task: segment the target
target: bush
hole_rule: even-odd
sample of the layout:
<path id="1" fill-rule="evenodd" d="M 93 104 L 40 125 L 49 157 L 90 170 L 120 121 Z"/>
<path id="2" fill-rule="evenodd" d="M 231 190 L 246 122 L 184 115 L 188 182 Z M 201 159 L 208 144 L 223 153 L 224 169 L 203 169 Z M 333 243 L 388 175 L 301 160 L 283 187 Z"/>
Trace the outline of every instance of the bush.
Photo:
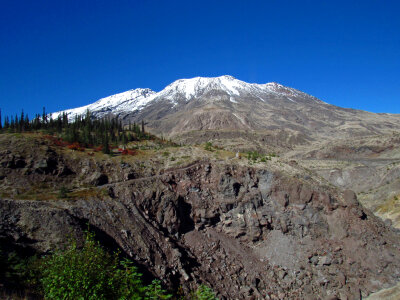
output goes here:
<path id="1" fill-rule="evenodd" d="M 68 198 L 68 194 L 69 190 L 64 186 L 62 186 L 59 191 L 58 196 L 58 198 Z"/>
<path id="2" fill-rule="evenodd" d="M 255 152 L 248 152 L 248 160 L 253 160 L 251 161 L 255 162 L 260 158 L 260 154 L 258 152 L 254 151 Z"/>
<path id="3" fill-rule="evenodd" d="M 85 148 L 81 146 L 78 142 L 74 142 L 74 143 L 68 145 L 67 148 L 71 150 L 84 151 L 85 149 Z"/>
<path id="4" fill-rule="evenodd" d="M 212 151 L 212 148 L 213 146 L 211 142 L 207 142 L 205 145 L 204 149 L 208 151 Z"/>
<path id="5" fill-rule="evenodd" d="M 94 239 L 94 235 L 88 232 L 82 249 L 78 249 L 76 242 L 72 241 L 66 250 L 57 252 L 46 257 L 27 256 L 13 251 L 6 251 L 4 243 L 0 243 L 0 281 L 10 287 L 23 293 L 29 291 L 46 299 L 126 299 L 149 300 L 163 300 L 173 298 L 162 288 L 160 280 L 154 280 L 148 285 L 143 284 L 140 273 L 130 260 L 119 258 L 118 254 L 109 254 Z M 214 292 L 205 285 L 200 285 L 196 291 L 192 291 L 189 295 L 185 296 L 182 290 L 176 295 L 176 299 L 207 300 L 217 300 Z"/>
<path id="6" fill-rule="evenodd" d="M 156 280 L 148 286 L 144 285 L 141 280 L 141 275 L 129 260 L 120 260 L 117 254 L 112 255 L 105 251 L 94 239 L 93 234 L 88 233 L 82 249 L 77 248 L 76 242 L 74 242 L 64 251 L 58 251 L 44 260 L 40 267 L 41 278 L 40 279 L 46 299 L 169 299 L 171 296 L 167 294 L 161 287 L 160 282 Z"/>
<path id="7" fill-rule="evenodd" d="M 205 285 L 200 285 L 196 291 L 195 294 L 197 300 L 218 300 L 215 295 L 213 291 L 208 287 Z"/>

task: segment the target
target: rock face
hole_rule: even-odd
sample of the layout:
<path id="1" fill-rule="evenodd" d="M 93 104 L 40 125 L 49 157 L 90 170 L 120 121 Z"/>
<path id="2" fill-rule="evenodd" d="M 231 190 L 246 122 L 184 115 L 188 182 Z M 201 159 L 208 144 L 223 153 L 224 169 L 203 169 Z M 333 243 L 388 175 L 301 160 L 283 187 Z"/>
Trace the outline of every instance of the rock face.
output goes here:
<path id="1" fill-rule="evenodd" d="M 117 167 L 105 159 L 95 161 L 89 157 L 74 160 L 60 151 L 33 142 L 28 155 L 24 148 L 11 152 L 0 152 L 1 185 L 5 186 L 13 180 L 15 189 L 44 182 L 58 186 L 82 179 L 102 192 L 93 196 L 62 200 L 55 197 L 49 201 L 37 200 L 16 200 L 18 194 L 0 199 L 0 240 L 35 249 L 39 252 L 47 252 L 61 245 L 71 233 L 79 238 L 88 223 L 106 245 L 120 248 L 144 270 L 161 279 L 165 285 L 171 288 L 182 286 L 187 290 L 201 283 L 211 286 L 222 299 L 358 299 L 380 289 L 394 285 L 400 278 L 400 241 L 398 232 L 388 226 L 359 204 L 354 193 L 350 191 L 341 192 L 334 188 L 320 185 L 310 177 L 294 178 L 272 168 L 260 168 L 210 160 L 198 161 L 184 167 L 145 173 L 126 162 Z"/>
<path id="2" fill-rule="evenodd" d="M 286 153 L 286 156 L 297 160 L 299 164 L 312 171 L 339 188 L 343 189 L 351 189 L 357 193 L 358 199 L 364 206 L 371 210 L 377 215 L 392 222 L 393 226 L 400 228 L 400 208 L 398 200 L 400 196 L 400 136 L 399 132 L 392 132 L 391 134 L 366 137 L 360 138 L 344 139 L 336 141 L 330 141 L 299 149 Z"/>

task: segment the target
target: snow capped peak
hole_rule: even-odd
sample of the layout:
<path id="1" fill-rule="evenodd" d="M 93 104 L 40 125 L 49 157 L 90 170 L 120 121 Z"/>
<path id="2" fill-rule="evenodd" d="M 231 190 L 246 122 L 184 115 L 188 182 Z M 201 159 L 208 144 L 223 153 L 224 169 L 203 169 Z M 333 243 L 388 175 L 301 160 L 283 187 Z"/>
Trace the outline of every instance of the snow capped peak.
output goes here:
<path id="1" fill-rule="evenodd" d="M 248 83 L 237 79 L 229 75 L 225 75 L 217 77 L 196 77 L 188 79 L 179 79 L 167 86 L 165 89 L 158 93 L 169 99 L 175 98 L 178 95 L 185 97 L 187 101 L 201 93 L 214 89 L 225 91 L 227 93 L 231 96 L 238 96 L 242 93 L 258 94 L 267 92 L 281 95 L 286 94 L 295 94 L 296 90 L 284 86 L 276 82 L 272 82 L 264 84 Z"/>
<path id="2" fill-rule="evenodd" d="M 217 77 L 198 77 L 177 80 L 167 86 L 159 92 L 155 92 L 150 89 L 137 88 L 103 98 L 91 104 L 81 107 L 64 111 L 72 118 L 78 115 L 85 114 L 87 108 L 98 117 L 104 116 L 110 113 L 114 114 L 127 113 L 141 110 L 150 103 L 166 100 L 174 107 L 183 101 L 188 102 L 194 99 L 200 99 L 206 93 L 212 90 L 222 91 L 228 95 L 231 102 L 236 104 L 243 97 L 253 97 L 265 102 L 273 95 L 295 102 L 291 98 L 296 96 L 305 94 L 294 89 L 286 87 L 280 84 L 273 82 L 263 84 L 249 83 L 239 80 L 229 75 L 225 75 Z M 52 114 L 54 118 L 63 113 L 63 111 Z"/>
<path id="3" fill-rule="evenodd" d="M 197 77 L 189 79 L 181 79 L 174 82 L 169 85 L 163 90 L 159 93 L 168 98 L 173 98 L 177 94 L 184 97 L 188 100 L 204 92 L 214 89 L 220 89 L 226 92 L 231 95 L 239 95 L 239 89 L 245 89 L 248 84 L 233 77 L 228 75 L 217 77 Z"/>
<path id="4" fill-rule="evenodd" d="M 138 110 L 144 106 L 152 99 L 151 96 L 156 95 L 156 92 L 150 89 L 146 88 L 137 88 L 103 98 L 91 104 L 73 109 L 69 109 L 64 111 L 60 111 L 52 114 L 53 118 L 57 118 L 61 114 L 64 112 L 72 119 L 76 116 L 85 114 L 87 110 L 88 110 L 94 113 L 98 116 L 101 117 L 109 113 L 117 113 Z"/>

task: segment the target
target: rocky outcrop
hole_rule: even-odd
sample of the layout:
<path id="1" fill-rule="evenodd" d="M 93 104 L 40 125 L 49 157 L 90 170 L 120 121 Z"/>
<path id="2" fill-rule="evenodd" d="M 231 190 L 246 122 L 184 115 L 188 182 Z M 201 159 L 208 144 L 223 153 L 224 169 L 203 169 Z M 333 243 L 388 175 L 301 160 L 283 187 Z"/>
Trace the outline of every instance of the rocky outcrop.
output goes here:
<path id="1" fill-rule="evenodd" d="M 390 228 L 360 205 L 353 191 L 340 192 L 332 187 L 322 186 L 309 177 L 295 178 L 270 168 L 258 168 L 208 160 L 195 162 L 188 166 L 156 172 L 149 170 L 143 171 L 130 164 L 111 165 L 109 160 L 70 159 L 55 151 L 35 152 L 35 159 L 48 159 L 54 156 L 56 164 L 39 165 L 31 164 L 23 151 L 17 155 L 2 154 L 0 158 L 4 184 L 18 175 L 32 185 L 44 179 L 55 184 L 73 182 L 80 178 L 102 192 L 100 196 L 62 200 L 55 197 L 50 201 L 19 200 L 2 198 L 0 202 L 0 239 L 44 253 L 61 246 L 72 234 L 79 239 L 88 223 L 105 245 L 120 248 L 144 270 L 159 278 L 170 288 L 182 287 L 188 290 L 203 282 L 212 287 L 222 299 L 358 299 L 380 289 L 394 285 L 400 278 L 400 245 L 398 232 Z M 50 165 L 53 171 L 39 173 L 31 172 L 37 168 L 45 170 Z M 15 168 L 16 161 L 23 159 L 25 167 Z M 71 169 L 70 175 L 62 175 L 56 170 Z M 107 181 L 98 182 L 102 175 L 107 176 Z"/>

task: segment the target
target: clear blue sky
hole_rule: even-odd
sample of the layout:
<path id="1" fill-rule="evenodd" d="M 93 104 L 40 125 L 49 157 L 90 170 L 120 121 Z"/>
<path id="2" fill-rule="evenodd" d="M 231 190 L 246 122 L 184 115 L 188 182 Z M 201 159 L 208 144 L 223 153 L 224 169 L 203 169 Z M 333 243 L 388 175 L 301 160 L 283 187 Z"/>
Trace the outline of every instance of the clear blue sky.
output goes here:
<path id="1" fill-rule="evenodd" d="M 228 74 L 244 81 L 262 83 L 275 81 L 311 94 L 331 104 L 377 112 L 400 113 L 400 1 L 320 1 L 266 1 L 207 1 L 148 1 L 142 0 L 120 1 L 50 0 L 30 1 L 0 0 L 0 107 L 4 115 L 19 113 L 23 109 L 31 116 L 45 105 L 49 112 L 88 104 L 102 97 L 138 87 L 147 87 L 158 91 L 176 79 L 200 76 L 216 76 Z"/>

